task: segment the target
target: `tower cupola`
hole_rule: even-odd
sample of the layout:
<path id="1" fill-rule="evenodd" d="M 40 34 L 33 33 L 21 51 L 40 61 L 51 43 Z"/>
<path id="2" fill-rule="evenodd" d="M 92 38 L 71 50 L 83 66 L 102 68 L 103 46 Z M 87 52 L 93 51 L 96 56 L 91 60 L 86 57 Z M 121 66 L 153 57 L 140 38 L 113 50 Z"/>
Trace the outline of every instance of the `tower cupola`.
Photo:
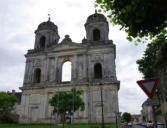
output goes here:
<path id="1" fill-rule="evenodd" d="M 40 24 L 38 26 L 37 30 L 35 32 L 36 35 L 35 40 L 35 44 L 34 48 L 37 49 L 45 49 L 45 48 L 58 43 L 60 37 L 59 36 L 58 32 L 58 28 L 54 23 L 50 21 L 50 16 L 48 20 L 49 21 L 43 22 Z"/>
<path id="2" fill-rule="evenodd" d="M 96 12 L 98 11 L 95 11 L 95 13 L 91 15 L 87 18 L 87 20 L 85 24 L 86 34 L 86 39 L 89 41 L 104 41 L 108 40 L 108 34 L 109 30 L 108 23 L 106 17 L 102 14 Z"/>

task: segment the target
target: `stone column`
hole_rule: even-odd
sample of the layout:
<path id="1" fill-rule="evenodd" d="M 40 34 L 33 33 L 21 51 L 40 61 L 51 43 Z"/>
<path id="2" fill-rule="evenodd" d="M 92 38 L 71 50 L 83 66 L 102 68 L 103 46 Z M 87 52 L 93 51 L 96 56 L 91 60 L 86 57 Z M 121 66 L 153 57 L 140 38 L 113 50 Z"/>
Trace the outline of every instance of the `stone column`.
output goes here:
<path id="1" fill-rule="evenodd" d="M 51 43 L 53 43 L 54 45 L 55 41 L 54 34 L 52 32 L 51 37 Z"/>
<path id="2" fill-rule="evenodd" d="M 33 81 L 34 72 L 32 66 L 33 68 L 33 62 L 34 61 L 30 60 L 29 64 L 28 68 L 29 66 L 28 71 L 29 69 L 28 76 L 28 82 L 30 83 L 34 82 Z"/>
<path id="3" fill-rule="evenodd" d="M 49 71 L 50 73 L 49 72 L 50 76 L 50 80 L 51 82 L 55 81 L 55 57 L 50 57 L 50 64 L 49 69 L 50 67 Z"/>
<path id="4" fill-rule="evenodd" d="M 89 56 L 88 61 L 89 62 L 88 65 L 88 73 L 89 79 L 88 77 L 89 81 L 92 81 L 94 77 L 94 63 L 91 59 L 91 56 Z"/>
<path id="5" fill-rule="evenodd" d="M 92 123 L 94 114 L 93 113 L 93 88 L 91 87 L 92 85 L 92 83 L 89 83 L 88 90 L 87 94 L 88 93 L 87 95 L 88 101 L 87 100 L 88 105 L 87 109 L 89 110 L 87 110 L 88 114 L 88 122 Z"/>
<path id="6" fill-rule="evenodd" d="M 61 58 L 58 58 L 57 65 L 56 69 L 57 67 L 56 71 L 57 77 L 57 83 L 61 83 L 62 73 L 62 69 L 61 65 L 62 67 L 61 62 Z"/>
<path id="7" fill-rule="evenodd" d="M 25 119 L 27 120 L 24 122 L 28 123 L 30 116 L 31 118 L 30 113 L 29 108 L 30 110 L 29 106 L 31 105 L 29 105 L 30 97 L 27 93 L 26 95 L 25 93 L 24 98 L 25 99 L 23 105 L 24 106 L 23 111 L 24 114 L 22 114 L 26 116 L 22 119 L 26 120 Z"/>
<path id="8" fill-rule="evenodd" d="M 45 67 L 45 81 L 48 81 L 49 79 L 49 58 L 47 56 L 46 58 L 45 62 L 46 60 Z"/>
<path id="9" fill-rule="evenodd" d="M 28 63 L 29 63 L 27 58 L 26 63 L 24 75 L 24 79 L 23 83 L 27 83 L 28 77 Z"/>
<path id="10" fill-rule="evenodd" d="M 88 81 L 88 64 L 87 55 L 83 55 L 83 62 L 82 60 L 83 66 L 83 79 L 84 81 Z"/>
<path id="11" fill-rule="evenodd" d="M 48 46 L 50 42 L 48 41 L 50 41 L 49 37 L 50 39 L 49 34 L 46 34 L 45 37 L 46 38 L 45 42 L 45 46 Z"/>
<path id="12" fill-rule="evenodd" d="M 78 58 L 77 55 L 74 55 L 74 58 L 72 64 L 72 81 L 76 81 L 78 76 L 77 77 L 78 70 L 77 63 L 78 59 L 77 61 Z"/>
<path id="13" fill-rule="evenodd" d="M 55 83 L 58 83 L 59 74 L 58 71 L 58 57 L 55 57 Z"/>
<path id="14" fill-rule="evenodd" d="M 51 45 L 52 41 L 51 43 L 52 40 L 51 33 L 48 33 L 48 45 Z"/>

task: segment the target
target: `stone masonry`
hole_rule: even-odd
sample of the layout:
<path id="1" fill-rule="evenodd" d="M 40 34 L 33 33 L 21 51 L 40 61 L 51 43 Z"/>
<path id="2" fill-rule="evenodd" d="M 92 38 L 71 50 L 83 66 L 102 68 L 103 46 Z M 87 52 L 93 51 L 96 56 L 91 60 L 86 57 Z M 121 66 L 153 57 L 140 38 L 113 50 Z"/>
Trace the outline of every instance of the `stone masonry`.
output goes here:
<path id="1" fill-rule="evenodd" d="M 82 97 L 84 101 L 85 105 L 85 111 L 82 112 L 80 111 L 75 112 L 74 117 L 74 123 L 86 123 L 90 122 L 95 123 L 101 123 L 101 96 L 100 89 L 102 88 L 103 93 L 104 111 L 104 121 L 109 123 L 115 121 L 115 112 L 119 112 L 118 99 L 118 92 L 120 83 L 117 79 L 116 74 L 116 68 L 115 64 L 116 54 L 116 49 L 115 45 L 112 40 L 108 39 L 109 28 L 108 23 L 104 15 L 103 15 L 96 12 L 89 16 L 85 24 L 86 34 L 86 38 L 83 39 L 81 43 L 76 43 L 72 41 L 69 35 L 66 35 L 64 39 L 60 43 L 59 40 L 58 27 L 54 23 L 49 20 L 40 24 L 35 32 L 36 35 L 34 49 L 28 51 L 26 55 L 26 63 L 24 79 L 23 87 L 21 87 L 22 93 L 21 107 L 22 109 L 20 113 L 20 123 L 55 123 L 56 121 L 60 122 L 60 118 L 57 119 L 53 114 L 52 109 L 48 102 L 51 97 L 56 93 L 60 91 L 70 91 L 72 87 L 74 87 L 83 91 Z M 70 61 L 72 65 L 71 74 L 71 81 L 65 82 L 62 81 L 62 68 L 63 64 L 68 61 Z"/>

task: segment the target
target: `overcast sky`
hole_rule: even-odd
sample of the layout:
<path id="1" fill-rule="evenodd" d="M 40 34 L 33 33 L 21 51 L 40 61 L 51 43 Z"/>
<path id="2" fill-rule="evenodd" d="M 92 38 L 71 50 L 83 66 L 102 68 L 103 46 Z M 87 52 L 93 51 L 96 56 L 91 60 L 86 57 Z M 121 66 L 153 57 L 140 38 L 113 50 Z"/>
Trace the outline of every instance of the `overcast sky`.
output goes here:
<path id="1" fill-rule="evenodd" d="M 94 5 L 94 0 L 0 0 L 0 59 L 0 91 L 10 91 L 13 89 L 19 91 L 19 87 L 21 87 L 23 83 L 24 72 L 25 66 L 25 59 L 24 55 L 28 49 L 33 49 L 35 36 L 34 32 L 39 24 L 44 21 L 47 21 L 48 17 L 48 12 L 51 16 L 51 20 L 58 26 L 58 30 L 60 37 L 60 42 L 66 34 L 69 34 L 72 40 L 76 42 L 80 43 L 86 34 L 85 33 L 84 23 L 86 22 L 87 17 L 95 12 Z M 142 57 L 143 52 L 145 49 L 145 45 L 143 44 L 136 46 L 126 40 L 126 34 L 122 31 L 120 31 L 118 26 L 114 26 L 114 27 L 110 24 L 109 38 L 113 40 L 116 45 L 117 49 L 116 68 L 117 74 L 117 78 L 121 81 L 119 93 L 119 107 L 121 112 L 129 112 L 135 114 L 140 114 L 141 106 L 143 102 L 147 98 L 143 92 L 136 83 L 136 81 L 142 79 L 142 75 L 139 73 L 138 68 L 136 64 L 136 60 Z"/>

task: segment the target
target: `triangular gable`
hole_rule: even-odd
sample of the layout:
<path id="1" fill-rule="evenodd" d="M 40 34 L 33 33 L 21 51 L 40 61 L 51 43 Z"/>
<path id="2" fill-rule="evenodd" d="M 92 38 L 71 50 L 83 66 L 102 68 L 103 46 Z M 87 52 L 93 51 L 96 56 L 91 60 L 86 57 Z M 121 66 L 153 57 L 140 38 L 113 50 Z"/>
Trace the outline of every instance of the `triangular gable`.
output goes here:
<path id="1" fill-rule="evenodd" d="M 60 43 L 54 46 L 49 50 L 54 51 L 68 50 L 71 50 L 74 49 L 72 50 L 76 49 L 80 49 L 85 48 L 87 47 L 83 45 L 78 43 L 71 42 L 69 43 Z"/>

